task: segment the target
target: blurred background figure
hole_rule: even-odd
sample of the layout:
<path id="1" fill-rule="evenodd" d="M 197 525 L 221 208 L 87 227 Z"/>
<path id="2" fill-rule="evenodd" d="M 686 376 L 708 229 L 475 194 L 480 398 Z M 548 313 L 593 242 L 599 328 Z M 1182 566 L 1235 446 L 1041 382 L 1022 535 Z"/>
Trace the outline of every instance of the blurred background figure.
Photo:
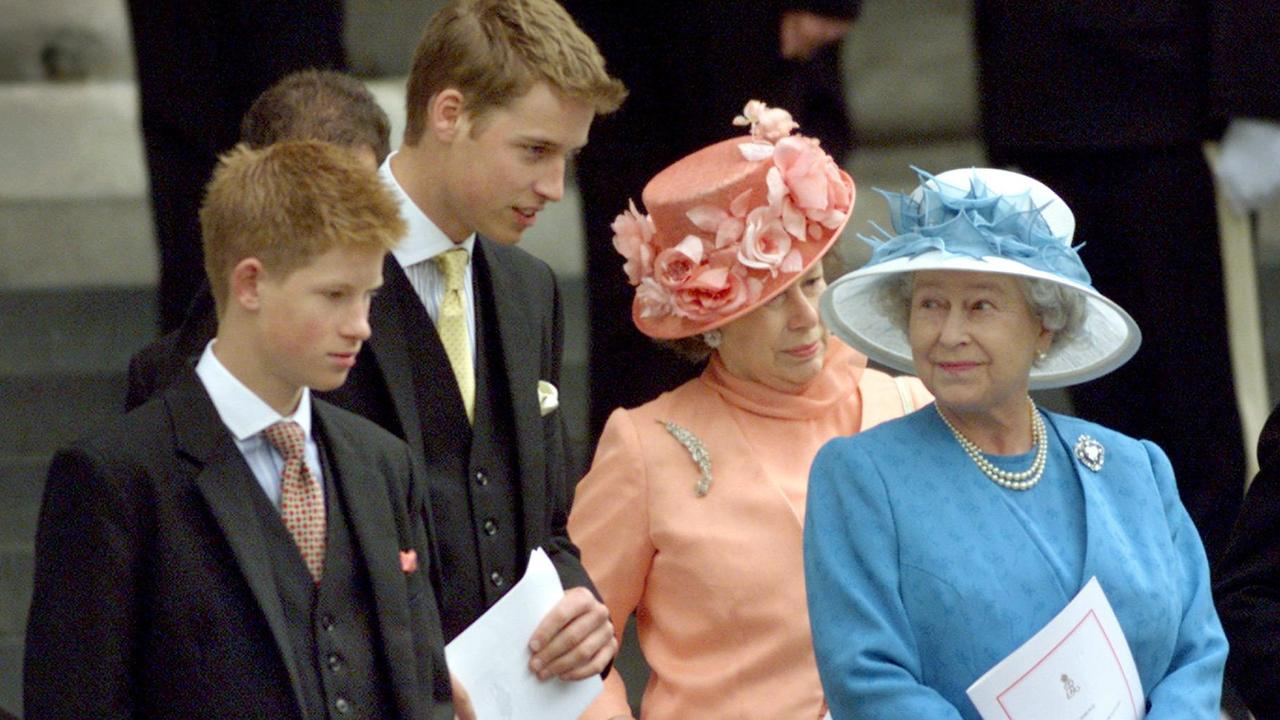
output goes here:
<path id="1" fill-rule="evenodd" d="M 618 112 L 598 122 L 576 165 L 585 226 L 589 337 L 589 434 L 592 444 L 614 408 L 637 406 L 697 375 L 701 368 L 646 339 L 630 322 L 631 292 L 612 246 L 610 224 L 618 211 L 657 171 L 691 152 L 727 136 L 730 120 L 752 97 L 791 111 L 803 134 L 820 139 L 826 151 L 841 163 L 853 147 L 853 133 L 844 100 L 839 42 L 859 12 L 860 0 L 765 0 L 749 2 L 641 0 L 602 3 L 594 0 L 566 0 L 565 4 L 604 53 L 609 70 L 626 84 L 631 94 Z M 633 372 L 636 366 L 650 369 L 644 373 Z"/>
<path id="2" fill-rule="evenodd" d="M 1227 679 L 1259 720 L 1280 717 L 1280 685 L 1275 681 L 1280 675 L 1280 524 L 1276 519 L 1280 514 L 1280 407 L 1269 418 L 1259 439 L 1257 450 L 1261 469 L 1251 483 L 1226 552 L 1214 568 L 1214 594 L 1220 616 L 1230 644 L 1226 673 Z"/>
<path id="3" fill-rule="evenodd" d="M 1234 1 L 1180 0 L 1158 3 L 1063 3 L 1017 0 L 975 0 L 982 135 L 992 164 L 1027 172 L 1056 190 L 1077 215 L 1077 235 L 1097 288 L 1131 312 L 1143 331 L 1143 347 L 1132 361 L 1109 376 L 1069 389 L 1076 414 L 1132 436 L 1156 441 L 1170 456 L 1184 501 L 1212 558 L 1223 549 L 1242 496 L 1246 472 L 1245 447 L 1232 370 L 1215 190 L 1204 147 L 1232 117 L 1280 115 L 1278 19 L 1274 4 Z M 1261 32 L 1273 37 L 1270 42 L 1250 42 Z"/>
<path id="4" fill-rule="evenodd" d="M 252 0 L 213 0 L 198 2 L 168 2 L 164 0 L 128 0 L 141 110 L 141 124 L 150 182 L 152 212 L 160 261 L 158 293 L 159 325 L 162 333 L 177 328 L 203 279 L 202 253 L 197 217 L 202 192 L 219 155 L 237 142 L 241 119 L 256 96 L 284 75 L 303 68 L 344 69 L 343 0 L 287 0 L 267 2 Z"/>

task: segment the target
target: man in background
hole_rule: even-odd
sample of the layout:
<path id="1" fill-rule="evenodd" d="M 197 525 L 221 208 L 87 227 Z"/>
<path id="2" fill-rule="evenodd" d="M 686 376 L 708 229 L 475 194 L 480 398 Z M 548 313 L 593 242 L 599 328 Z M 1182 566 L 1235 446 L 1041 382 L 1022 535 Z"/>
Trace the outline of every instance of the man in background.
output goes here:
<path id="1" fill-rule="evenodd" d="M 376 169 L 389 153 L 390 120 L 364 84 L 345 73 L 325 70 L 303 70 L 286 76 L 258 96 L 240 122 L 240 142 L 259 149 L 284 140 L 321 140 L 346 148 L 371 169 Z M 195 294 L 180 326 L 140 350 L 130 359 L 125 409 L 135 408 L 178 377 L 196 360 L 216 331 L 216 316 L 212 294 L 206 282 Z"/>

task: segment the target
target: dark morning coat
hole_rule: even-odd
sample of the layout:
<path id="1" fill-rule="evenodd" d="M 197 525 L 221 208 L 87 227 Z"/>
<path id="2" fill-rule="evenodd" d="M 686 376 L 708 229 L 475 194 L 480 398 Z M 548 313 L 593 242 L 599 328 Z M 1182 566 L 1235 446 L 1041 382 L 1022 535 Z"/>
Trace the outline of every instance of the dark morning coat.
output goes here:
<path id="1" fill-rule="evenodd" d="M 474 247 L 473 274 L 480 338 L 474 430 L 469 428 L 452 370 L 433 324 L 398 261 L 389 255 L 384 266 L 384 285 L 369 311 L 372 331 L 345 386 L 325 396 L 333 402 L 369 418 L 406 440 L 426 472 L 437 546 L 441 556 L 441 609 L 446 638 L 452 638 L 510 587 L 476 589 L 462 583 L 457 576 L 477 569 L 454 564 L 467 553 L 463 544 L 482 542 L 482 533 L 466 501 L 486 480 L 479 469 L 500 459 L 478 456 L 475 448 L 500 447 L 512 452 L 514 476 L 509 487 L 520 533 L 513 541 L 521 557 L 517 570 L 522 575 L 529 551 L 541 546 L 554 562 L 564 586 L 592 586 L 565 529 L 571 494 L 566 488 L 564 431 L 561 411 L 542 414 L 537 393 L 539 380 L 558 386 L 562 353 L 561 300 L 551 268 L 524 251 L 479 237 Z"/>
<path id="2" fill-rule="evenodd" d="M 565 530 L 570 495 L 566 487 L 563 419 L 560 411 L 541 416 L 536 390 L 539 379 L 558 386 L 562 353 L 561 305 L 558 287 L 549 266 L 523 251 L 478 237 L 473 268 L 482 359 L 477 365 L 476 436 L 485 435 L 489 446 L 503 446 L 514 451 L 513 507 L 519 532 L 510 551 L 527 559 L 528 552 L 539 545 L 548 552 L 565 586 L 591 586 Z M 429 532 L 441 561 L 437 585 L 446 638 L 452 638 L 487 608 L 504 588 L 484 587 L 484 591 L 459 581 L 460 573 L 479 573 L 475 566 L 458 567 L 463 555 L 451 551 L 461 543 L 475 543 L 483 528 L 477 527 L 466 498 L 477 468 L 487 465 L 485 456 L 473 457 L 465 413 L 450 365 L 431 320 L 395 256 L 388 255 L 383 268 L 384 285 L 369 309 L 372 332 L 343 388 L 320 396 L 369 419 L 407 441 L 422 478 L 427 478 L 431 508 Z M 149 345 L 130 359 L 127 407 L 135 407 L 179 376 L 193 363 L 214 333 L 213 305 L 206 289 L 195 301 L 181 327 Z M 497 412 L 510 413 L 504 422 L 493 421 Z"/>
<path id="3" fill-rule="evenodd" d="M 1226 678 L 1245 700 L 1253 714 L 1259 719 L 1280 717 L 1280 687 L 1276 680 L 1280 672 L 1280 519 L 1280 406 L 1269 417 L 1258 441 L 1259 472 L 1255 477 L 1245 498 L 1226 553 L 1214 569 L 1214 592 L 1220 617 L 1230 643 Z"/>
<path id="4" fill-rule="evenodd" d="M 194 372 L 188 372 L 156 399 L 56 455 L 50 468 L 36 539 L 34 592 L 26 638 L 24 705 L 27 718 L 297 718 L 302 701 L 298 675 L 262 526 L 252 496 L 260 487 Z M 452 717 L 439 620 L 431 588 L 428 552 L 421 520 L 407 511 L 407 485 L 412 465 L 403 444 L 368 422 L 321 401 L 313 402 L 314 429 L 330 460 L 332 484 L 341 495 L 354 546 L 367 571 L 378 633 L 371 644 L 381 650 L 398 718 L 445 719 Z M 420 559 L 417 572 L 402 572 L 400 550 L 413 549 Z"/>

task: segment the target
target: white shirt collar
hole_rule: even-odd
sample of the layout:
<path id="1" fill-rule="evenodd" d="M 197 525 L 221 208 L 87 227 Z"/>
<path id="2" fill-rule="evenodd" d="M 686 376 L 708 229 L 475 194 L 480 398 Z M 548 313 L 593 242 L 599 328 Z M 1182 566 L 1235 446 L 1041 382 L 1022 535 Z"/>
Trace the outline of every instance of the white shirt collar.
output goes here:
<path id="1" fill-rule="evenodd" d="M 455 244 L 413 201 L 407 194 L 394 175 L 391 168 L 391 160 L 397 153 L 393 152 L 384 161 L 379 170 L 380 175 L 395 197 L 400 206 L 401 214 L 408 226 L 408 233 L 402 242 L 392 251 L 402 267 L 408 267 L 433 258 L 448 250 L 463 246 L 471 256 L 477 234 L 472 233 L 460 244 Z"/>
<path id="2" fill-rule="evenodd" d="M 303 387 L 300 401 L 292 416 L 284 417 L 279 414 L 230 372 L 212 352 L 216 339 L 209 342 L 196 366 L 196 373 L 206 389 L 222 421 L 237 440 L 243 442 L 258 434 L 271 425 L 282 420 L 293 420 L 301 426 L 305 437 L 311 437 L 311 413 L 309 388 Z"/>

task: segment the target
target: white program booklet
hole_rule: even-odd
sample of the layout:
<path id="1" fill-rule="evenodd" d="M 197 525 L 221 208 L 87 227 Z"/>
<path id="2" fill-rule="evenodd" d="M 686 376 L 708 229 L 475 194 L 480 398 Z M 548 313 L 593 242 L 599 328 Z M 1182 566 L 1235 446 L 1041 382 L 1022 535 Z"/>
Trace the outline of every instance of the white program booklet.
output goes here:
<path id="1" fill-rule="evenodd" d="M 1145 716 L 1145 697 L 1130 649 L 1113 610 L 1095 577 L 1090 579 L 1073 600 L 1038 633 L 967 688 L 967 693 L 984 720 L 1142 720 Z"/>
<path id="2" fill-rule="evenodd" d="M 533 550 L 525 575 L 512 589 L 446 647 L 446 658 L 450 670 L 466 689 L 474 705 L 478 720 L 561 720 L 578 717 L 603 689 L 602 679 L 597 675 L 573 683 L 554 678 L 541 682 L 528 666 L 531 655 L 527 644 L 538 624 L 563 595 L 563 588 L 553 565 L 544 551 L 540 548 Z"/>

